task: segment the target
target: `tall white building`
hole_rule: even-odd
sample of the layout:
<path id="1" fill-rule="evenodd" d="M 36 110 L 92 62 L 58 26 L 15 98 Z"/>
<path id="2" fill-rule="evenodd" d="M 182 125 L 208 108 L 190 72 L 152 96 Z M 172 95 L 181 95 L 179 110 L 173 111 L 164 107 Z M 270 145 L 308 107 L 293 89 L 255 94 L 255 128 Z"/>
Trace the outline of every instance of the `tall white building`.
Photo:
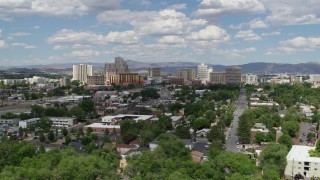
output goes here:
<path id="1" fill-rule="evenodd" d="M 293 179 L 293 177 L 297 174 L 301 174 L 304 178 L 305 180 L 309 180 L 313 178 L 320 178 L 320 158 L 318 157 L 310 157 L 309 152 L 309 150 L 313 150 L 316 148 L 314 147 L 305 146 L 297 145 L 293 145 L 291 149 L 286 158 L 287 158 L 287 164 L 285 170 L 285 175 L 286 179 Z"/>
<path id="2" fill-rule="evenodd" d="M 205 65 L 204 63 L 200 63 L 202 64 L 198 65 L 197 70 L 197 78 L 203 81 L 208 81 L 209 74 L 208 65 Z"/>
<path id="3" fill-rule="evenodd" d="M 91 65 L 80 64 L 78 65 L 73 65 L 73 80 L 80 80 L 78 81 L 86 83 L 87 81 L 87 76 L 92 76 L 93 74 L 93 66 Z"/>

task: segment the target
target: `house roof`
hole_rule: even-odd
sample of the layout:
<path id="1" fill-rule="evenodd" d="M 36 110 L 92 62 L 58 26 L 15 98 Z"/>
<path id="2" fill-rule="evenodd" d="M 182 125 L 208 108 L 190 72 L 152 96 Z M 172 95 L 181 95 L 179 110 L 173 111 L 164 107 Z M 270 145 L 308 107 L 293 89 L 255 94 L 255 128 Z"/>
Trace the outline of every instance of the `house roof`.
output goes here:
<path id="1" fill-rule="evenodd" d="M 297 145 L 293 145 L 290 151 L 287 156 L 287 160 L 298 161 L 302 161 L 311 162 L 320 163 L 320 158 L 318 157 L 310 157 L 309 152 L 309 150 L 313 150 L 316 148 L 314 147 L 305 146 Z"/>
<path id="2" fill-rule="evenodd" d="M 197 151 L 192 151 L 192 155 L 195 156 L 200 157 L 204 155 L 204 153 Z"/>
<path id="3" fill-rule="evenodd" d="M 123 148 L 134 149 L 138 147 L 136 145 L 124 144 L 117 144 L 116 147 L 119 148 Z"/>

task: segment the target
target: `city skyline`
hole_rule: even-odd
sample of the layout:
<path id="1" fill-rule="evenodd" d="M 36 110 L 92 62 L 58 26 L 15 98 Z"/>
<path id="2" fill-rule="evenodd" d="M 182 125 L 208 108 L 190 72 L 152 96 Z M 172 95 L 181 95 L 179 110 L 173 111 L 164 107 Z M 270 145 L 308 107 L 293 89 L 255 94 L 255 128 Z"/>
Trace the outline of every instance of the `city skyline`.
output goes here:
<path id="1" fill-rule="evenodd" d="M 87 1 L 83 0 L 63 1 L 35 0 L 31 1 L 12 0 L 0 2 L 0 66 L 16 66 L 59 63 L 111 63 L 114 58 L 120 56 L 127 60 L 131 60 L 143 62 L 194 62 L 210 64 L 235 65 L 257 62 L 292 63 L 319 62 L 320 34 L 318 30 L 320 21 L 319 15 L 320 2 L 312 0 L 305 1 L 297 0 L 288 1 L 282 0 L 241 0 L 231 3 L 227 0 L 202 0 L 185 2 L 177 0 L 168 1 L 144 0 L 97 0 Z"/>

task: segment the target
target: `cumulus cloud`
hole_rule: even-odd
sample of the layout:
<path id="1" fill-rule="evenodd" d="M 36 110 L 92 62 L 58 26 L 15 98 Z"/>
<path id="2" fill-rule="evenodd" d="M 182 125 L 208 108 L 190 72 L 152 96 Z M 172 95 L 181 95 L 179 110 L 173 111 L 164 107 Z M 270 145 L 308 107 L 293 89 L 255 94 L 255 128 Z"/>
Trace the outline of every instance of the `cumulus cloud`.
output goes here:
<path id="1" fill-rule="evenodd" d="M 53 16 L 76 15 L 82 15 L 91 12 L 101 11 L 106 10 L 115 9 L 120 7 L 121 0 L 89 0 L 91 1 L 85 0 L 70 0 L 66 1 L 62 0 L 54 0 L 56 1 L 48 0 L 31 0 L 33 1 L 25 0 L 2 0 L 0 3 L 0 16 L 5 17 L 11 16 L 32 15 L 48 15 Z"/>
<path id="2" fill-rule="evenodd" d="M 189 38 L 196 41 L 206 41 L 221 42 L 228 41 L 230 38 L 228 34 L 227 34 L 225 30 L 217 26 L 211 25 L 212 26 L 207 26 L 206 28 L 199 30 L 201 31 L 196 32 L 192 32 L 190 37 Z"/>
<path id="3" fill-rule="evenodd" d="M 320 38 L 318 37 L 295 37 L 295 38 L 285 41 L 280 42 L 281 45 L 283 46 L 297 48 L 312 48 L 310 49 L 316 48 L 320 48 Z"/>
<path id="4" fill-rule="evenodd" d="M 84 57 L 95 56 L 99 56 L 101 53 L 99 51 L 91 50 L 85 50 L 81 51 L 72 51 L 71 55 L 75 57 Z"/>
<path id="5" fill-rule="evenodd" d="M 5 48 L 7 47 L 7 43 L 2 39 L 2 31 L 0 28 L 0 49 Z"/>
<path id="6" fill-rule="evenodd" d="M 277 36 L 281 35 L 281 32 L 277 31 L 273 31 L 275 32 L 266 33 L 262 33 L 261 36 Z"/>
<path id="7" fill-rule="evenodd" d="M 5 48 L 7 47 L 7 43 L 3 40 L 0 39 L 0 49 Z"/>
<path id="8" fill-rule="evenodd" d="M 261 0 L 265 3 L 265 7 L 272 13 L 266 17 L 266 20 L 271 22 L 272 24 L 277 25 L 292 25 L 313 24 L 319 24 L 320 22 L 319 14 L 320 4 L 318 1 L 312 0 L 305 1 L 297 0 L 290 0 L 290 3 L 286 0 Z"/>
<path id="9" fill-rule="evenodd" d="M 244 57 L 243 54 L 248 53 L 256 52 L 256 48 L 254 47 L 248 47 L 250 48 L 238 49 L 219 50 L 221 49 L 215 50 L 215 51 L 217 54 L 229 57 Z"/>
<path id="10" fill-rule="evenodd" d="M 197 11 L 195 11 L 195 15 L 200 16 L 216 16 L 225 14 L 242 13 L 260 13 L 265 11 L 265 9 L 263 3 L 257 0 L 239 0 L 235 1 L 225 0 L 202 0 Z"/>
<path id="11" fill-rule="evenodd" d="M 253 21 L 249 22 L 249 27 L 252 29 L 263 28 L 267 28 L 270 26 L 264 22 L 263 21 L 259 19 L 254 19 L 256 20 L 251 20 Z"/>
<path id="12" fill-rule="evenodd" d="M 107 24 L 114 23 L 129 23 L 134 27 L 134 31 L 140 34 L 145 35 L 174 35 L 187 33 L 196 28 L 205 26 L 207 23 L 207 21 L 203 19 L 192 19 L 188 18 L 185 14 L 181 12 L 177 12 L 176 10 L 172 9 L 166 9 L 158 12 L 156 11 L 139 11 L 121 10 L 107 11 L 100 14 L 97 17 L 98 22 Z"/>
<path id="13" fill-rule="evenodd" d="M 51 44 L 63 43 L 78 44 L 84 44 L 86 45 L 90 44 L 97 45 L 102 45 L 106 43 L 106 37 L 102 35 L 98 34 L 94 32 L 80 31 L 76 31 L 69 29 L 62 29 L 52 36 L 47 39 L 48 43 Z"/>
<path id="14" fill-rule="evenodd" d="M 22 36 L 26 36 L 30 35 L 30 33 L 24 32 L 17 32 L 13 33 L 10 33 L 9 36 L 18 36 L 16 37 Z"/>
<path id="15" fill-rule="evenodd" d="M 163 37 L 157 41 L 161 44 L 175 45 L 178 44 L 182 45 L 185 44 L 185 40 L 182 38 L 178 36 L 165 36 Z"/>
<path id="16" fill-rule="evenodd" d="M 320 48 L 320 37 L 295 37 L 295 38 L 284 41 L 281 41 L 279 44 L 281 45 L 277 48 L 273 49 L 269 49 L 269 52 L 268 50 L 267 55 L 279 54 L 283 53 L 290 54 L 297 52 L 301 52 L 305 51 L 306 52 L 313 51 L 316 49 Z"/>
<path id="17" fill-rule="evenodd" d="M 186 9 L 187 8 L 187 4 L 182 3 L 180 4 L 175 4 L 171 5 L 166 9 L 173 9 L 177 10 Z"/>
<path id="18" fill-rule="evenodd" d="M 12 43 L 11 46 L 16 47 L 21 47 L 27 49 L 34 49 L 38 47 L 32 45 L 28 45 L 24 43 Z"/>
<path id="19" fill-rule="evenodd" d="M 139 36 L 133 31 L 126 31 L 122 32 L 111 32 L 106 36 L 106 40 L 109 42 L 123 44 L 134 44 L 139 43 Z"/>
<path id="20" fill-rule="evenodd" d="M 254 41 L 261 40 L 261 37 L 255 33 L 254 34 L 253 30 L 248 30 L 246 31 L 239 31 L 235 36 L 235 38 L 240 39 L 242 39 L 248 41 Z"/>

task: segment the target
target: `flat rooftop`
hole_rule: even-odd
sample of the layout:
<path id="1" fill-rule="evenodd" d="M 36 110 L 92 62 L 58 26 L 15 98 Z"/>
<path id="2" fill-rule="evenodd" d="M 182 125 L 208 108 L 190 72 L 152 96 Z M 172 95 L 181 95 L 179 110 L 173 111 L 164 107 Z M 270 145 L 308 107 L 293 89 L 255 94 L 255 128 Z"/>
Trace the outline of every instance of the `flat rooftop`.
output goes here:
<path id="1" fill-rule="evenodd" d="M 114 128 L 119 129 L 120 127 L 120 125 L 108 125 L 101 123 L 94 123 L 90 124 L 84 127 L 89 128 L 87 127 L 96 128 Z"/>
<path id="2" fill-rule="evenodd" d="M 293 145 L 290 151 L 287 156 L 287 160 L 298 161 L 309 162 L 313 162 L 320 163 L 320 157 L 310 157 L 309 154 L 309 150 L 313 150 L 316 148 L 314 147 L 298 145 Z"/>

